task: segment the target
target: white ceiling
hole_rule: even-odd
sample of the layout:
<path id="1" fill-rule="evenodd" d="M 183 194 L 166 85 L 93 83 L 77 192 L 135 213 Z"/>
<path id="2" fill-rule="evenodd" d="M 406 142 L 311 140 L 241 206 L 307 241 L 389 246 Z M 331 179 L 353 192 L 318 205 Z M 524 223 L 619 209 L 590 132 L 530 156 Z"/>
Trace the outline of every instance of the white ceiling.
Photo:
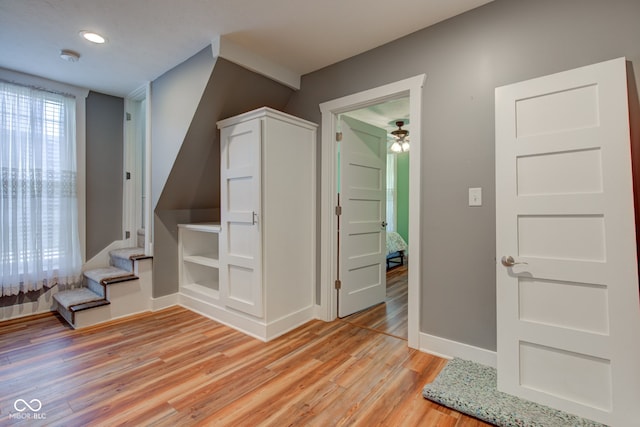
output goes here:
<path id="1" fill-rule="evenodd" d="M 410 130 L 409 103 L 409 97 L 392 100 L 364 108 L 345 113 L 345 115 L 352 117 L 361 121 L 375 126 L 384 129 L 389 133 L 393 130 L 397 129 L 396 121 L 401 120 L 405 122 L 402 129 Z"/>
<path id="2" fill-rule="evenodd" d="M 213 39 L 222 36 L 241 46 L 300 75 L 308 73 L 368 50 L 486 3 L 492 0 L 398 0 L 393 1 L 351 0 L 294 1 L 290 0 L 0 0 L 0 67 L 31 74 L 118 96 L 124 96 L 179 64 L 210 44 Z M 110 41 L 104 45 L 92 45 L 77 36 L 80 30 L 91 30 L 103 34 Z M 71 49 L 81 54 L 80 62 L 67 63 L 59 58 L 60 49 Z"/>

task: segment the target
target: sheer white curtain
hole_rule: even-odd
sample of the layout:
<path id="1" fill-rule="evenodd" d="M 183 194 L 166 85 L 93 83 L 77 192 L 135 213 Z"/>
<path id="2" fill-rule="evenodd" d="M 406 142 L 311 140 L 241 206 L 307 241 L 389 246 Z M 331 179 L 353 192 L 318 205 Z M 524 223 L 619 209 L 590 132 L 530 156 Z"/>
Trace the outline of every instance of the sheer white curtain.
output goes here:
<path id="1" fill-rule="evenodd" d="M 386 205 L 386 219 L 387 225 L 386 230 L 389 232 L 396 231 L 397 227 L 396 223 L 397 213 L 397 193 L 396 166 L 396 155 L 391 153 L 387 154 L 387 165 L 386 186 L 387 190 Z"/>
<path id="2" fill-rule="evenodd" d="M 80 280 L 81 260 L 78 227 L 78 212 L 76 188 L 75 109 L 75 98 L 32 88 L 19 86 L 0 81 L 0 221 L 0 274 L 1 296 L 14 295 L 60 284 L 71 284 Z"/>

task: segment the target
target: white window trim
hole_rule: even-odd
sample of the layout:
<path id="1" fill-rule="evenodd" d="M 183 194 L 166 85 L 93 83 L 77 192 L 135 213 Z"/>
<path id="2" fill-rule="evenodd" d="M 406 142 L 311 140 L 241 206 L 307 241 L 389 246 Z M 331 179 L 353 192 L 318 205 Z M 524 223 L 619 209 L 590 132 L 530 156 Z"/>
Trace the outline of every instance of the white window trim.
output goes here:
<path id="1" fill-rule="evenodd" d="M 16 84 L 41 88 L 45 90 L 73 95 L 76 101 L 76 140 L 77 174 L 78 222 L 82 261 L 86 263 L 86 98 L 90 90 L 46 79 L 1 68 L 0 69 L 0 79 Z"/>

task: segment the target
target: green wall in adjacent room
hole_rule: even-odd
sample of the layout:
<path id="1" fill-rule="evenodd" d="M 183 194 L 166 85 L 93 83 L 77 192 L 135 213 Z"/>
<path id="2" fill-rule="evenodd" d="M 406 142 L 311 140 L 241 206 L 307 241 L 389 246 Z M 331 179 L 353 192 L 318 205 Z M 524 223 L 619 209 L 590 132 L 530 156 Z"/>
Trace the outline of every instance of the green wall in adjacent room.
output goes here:
<path id="1" fill-rule="evenodd" d="M 409 223 L 409 153 L 402 153 L 397 155 L 396 169 L 397 189 L 397 231 L 408 244 L 409 241 L 409 232 L 408 234 Z"/>

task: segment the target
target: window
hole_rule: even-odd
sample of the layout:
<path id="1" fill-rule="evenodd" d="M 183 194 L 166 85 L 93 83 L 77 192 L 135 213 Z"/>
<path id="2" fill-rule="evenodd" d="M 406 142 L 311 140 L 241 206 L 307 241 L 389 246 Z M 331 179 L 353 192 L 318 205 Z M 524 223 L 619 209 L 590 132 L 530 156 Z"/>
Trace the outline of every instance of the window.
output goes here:
<path id="1" fill-rule="evenodd" d="M 14 295 L 60 284 L 70 284 L 79 281 L 81 266 L 80 243 L 78 231 L 78 203 L 76 191 L 76 150 L 75 97 L 12 84 L 0 81 L 0 232 L 0 262 L 1 296 Z"/>

